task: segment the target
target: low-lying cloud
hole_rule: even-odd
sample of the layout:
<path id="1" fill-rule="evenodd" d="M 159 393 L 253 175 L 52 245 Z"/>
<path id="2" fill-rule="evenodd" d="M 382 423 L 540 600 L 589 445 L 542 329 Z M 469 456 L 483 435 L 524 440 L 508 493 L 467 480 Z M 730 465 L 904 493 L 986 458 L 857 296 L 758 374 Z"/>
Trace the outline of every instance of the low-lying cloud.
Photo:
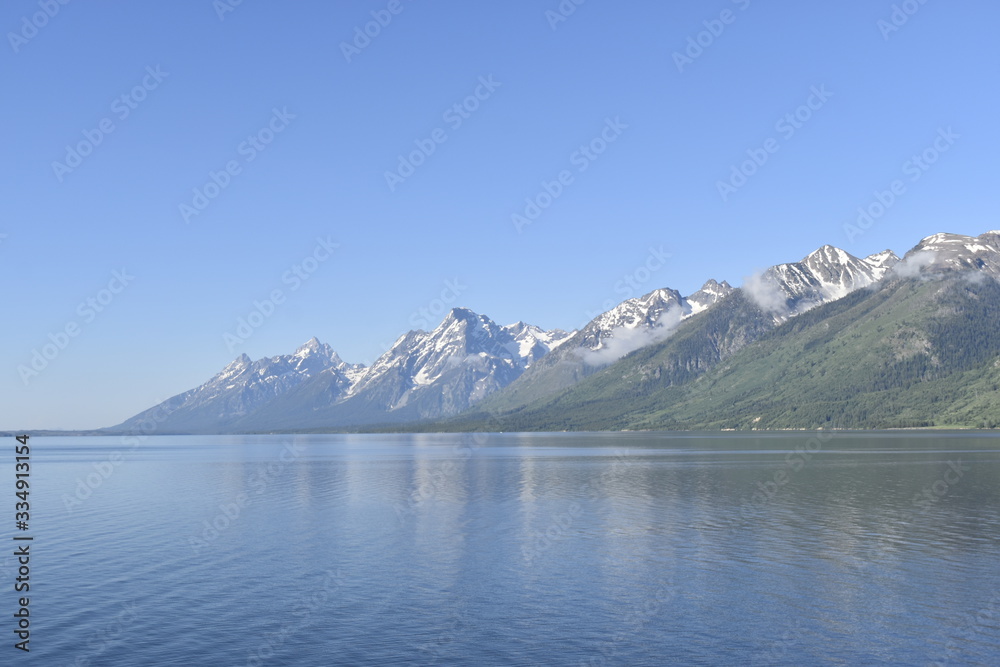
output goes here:
<path id="1" fill-rule="evenodd" d="M 919 277 L 924 269 L 934 264 L 936 260 L 936 252 L 929 250 L 922 250 L 911 255 L 903 259 L 894 266 L 892 270 L 895 275 L 902 278 L 912 278 Z"/>
<path id="2" fill-rule="evenodd" d="M 613 329 L 610 337 L 601 338 L 601 348 L 594 350 L 582 349 L 576 350 L 577 354 L 585 364 L 592 366 L 603 366 L 608 365 L 636 350 L 662 341 L 669 337 L 681 322 L 683 314 L 683 308 L 675 306 L 668 309 L 660 315 L 656 322 L 652 326 L 622 327 Z"/>
<path id="3" fill-rule="evenodd" d="M 758 272 L 744 279 L 742 289 L 763 311 L 779 314 L 787 313 L 788 307 L 787 302 L 788 296 L 780 287 L 763 272 Z"/>

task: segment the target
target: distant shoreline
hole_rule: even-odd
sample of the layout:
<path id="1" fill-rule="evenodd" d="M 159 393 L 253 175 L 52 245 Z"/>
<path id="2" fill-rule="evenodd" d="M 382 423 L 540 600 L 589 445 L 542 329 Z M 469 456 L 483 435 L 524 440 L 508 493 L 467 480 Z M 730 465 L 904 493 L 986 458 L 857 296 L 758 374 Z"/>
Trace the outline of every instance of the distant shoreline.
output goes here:
<path id="1" fill-rule="evenodd" d="M 237 436 L 286 435 L 413 435 L 492 434 L 559 434 L 577 433 L 581 434 L 600 433 L 610 434 L 617 433 L 698 433 L 710 435 L 785 433 L 825 431 L 832 431 L 846 433 L 893 433 L 919 431 L 942 431 L 980 432 L 986 434 L 1000 434 L 1000 429 L 991 429 L 957 426 L 926 426 L 924 427 L 898 427 L 875 429 L 853 428 L 810 429 L 804 428 L 764 429 L 730 429 L 708 430 L 699 429 L 643 430 L 631 429 L 599 431 L 570 431 L 548 430 L 526 431 L 413 431 L 391 430 L 340 430 L 322 431 L 318 430 L 251 432 L 154 433 L 150 434 L 128 431 L 74 430 L 24 430 L 0 432 L 0 437 L 8 438 L 27 433 L 32 437 L 63 437 L 74 436 L 78 437 L 97 436 L 113 437 L 124 436 Z"/>

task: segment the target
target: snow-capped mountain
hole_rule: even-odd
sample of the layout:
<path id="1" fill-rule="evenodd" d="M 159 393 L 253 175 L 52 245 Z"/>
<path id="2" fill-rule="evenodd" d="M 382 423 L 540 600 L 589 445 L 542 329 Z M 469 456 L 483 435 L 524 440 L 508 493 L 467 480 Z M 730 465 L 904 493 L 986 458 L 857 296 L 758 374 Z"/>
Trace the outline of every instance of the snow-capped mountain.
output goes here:
<path id="1" fill-rule="evenodd" d="M 684 298 L 677 290 L 661 288 L 625 301 L 592 319 L 579 331 L 546 330 L 523 322 L 503 326 L 466 308 L 454 308 L 433 331 L 414 330 L 403 335 L 369 367 L 345 362 L 328 346 L 313 338 L 293 353 L 254 361 L 243 354 L 205 384 L 176 396 L 114 428 L 119 431 L 140 430 L 155 422 L 158 433 L 267 431 L 276 429 L 343 428 L 450 417 L 482 402 L 484 412 L 518 409 L 559 393 L 636 350 L 662 343 L 683 327 L 684 342 L 652 377 L 661 382 L 683 382 L 709 369 L 796 315 L 879 283 L 949 271 L 967 271 L 1000 279 L 1000 232 L 994 231 L 976 237 L 940 233 L 925 238 L 901 259 L 889 249 L 861 259 L 833 246 L 823 246 L 797 262 L 776 265 L 748 279 L 740 289 L 711 279 L 698 291 Z"/>
<path id="2" fill-rule="evenodd" d="M 588 377 L 574 387 L 539 396 L 511 395 L 528 379 L 528 374 L 455 423 L 462 428 L 480 428 L 484 422 L 496 430 L 710 429 L 745 430 L 768 429 L 961 427 L 1000 428 L 1000 282 L 995 275 L 997 233 L 974 237 L 939 235 L 927 238 L 877 283 L 779 323 L 741 288 L 704 313 L 682 322 L 666 340 L 642 349 Z M 827 250 L 806 261 L 825 298 L 841 293 L 866 279 L 851 259 Z M 880 269 L 893 260 L 887 255 L 870 259 Z M 816 266 L 840 270 L 825 276 Z"/>
<path id="3" fill-rule="evenodd" d="M 558 349 L 543 358 L 503 391 L 503 396 L 489 404 L 507 408 L 525 405 L 541 397 L 569 387 L 633 351 L 663 340 L 669 336 L 679 323 L 709 309 L 734 291 L 728 283 L 708 280 L 699 291 L 685 298 L 677 290 L 666 288 L 656 289 L 642 296 L 626 300 L 594 318 L 579 331 L 560 342 Z"/>
<path id="4" fill-rule="evenodd" d="M 281 355 L 253 361 L 244 353 L 203 385 L 173 397 L 156 407 L 139 414 L 119 426 L 124 429 L 139 428 L 143 423 L 156 424 L 159 431 L 215 429 L 221 424 L 231 424 L 312 379 L 323 376 L 332 395 L 342 396 L 353 384 L 364 370 L 363 365 L 345 363 L 330 346 L 313 338 L 289 355 Z"/>
<path id="5" fill-rule="evenodd" d="M 883 278 L 900 259 L 890 249 L 861 259 L 836 247 L 825 245 L 797 262 L 776 265 L 759 274 L 748 279 L 742 288 L 763 308 L 772 313 L 778 322 L 822 304 L 839 299 L 858 289 L 870 286 Z"/>
<path id="6" fill-rule="evenodd" d="M 518 354 L 525 362 L 525 369 L 530 368 L 532 364 L 569 339 L 576 332 L 567 332 L 557 329 L 549 331 L 545 331 L 538 327 L 520 321 L 504 327 L 513 337 L 518 346 Z"/>
<path id="7" fill-rule="evenodd" d="M 466 409 L 509 384 L 571 335 L 559 330 L 547 331 L 521 322 L 501 327 L 488 317 L 463 308 L 451 310 L 438 327 L 431 331 L 415 330 L 403 335 L 341 395 L 326 393 L 327 379 L 321 375 L 270 404 L 256 414 L 240 421 L 239 427 L 244 430 L 261 430 L 276 424 L 288 424 L 289 429 L 299 423 L 346 427 L 373 423 L 402 422 L 451 416 Z"/>
<path id="8" fill-rule="evenodd" d="M 607 340 L 615 338 L 615 332 L 653 327 L 667 311 L 674 310 L 678 318 L 684 314 L 684 299 L 676 290 L 664 288 L 655 290 L 641 297 L 629 299 L 591 320 L 570 343 L 575 348 L 584 348 L 590 350 L 598 350 L 605 346 Z"/>
<path id="9" fill-rule="evenodd" d="M 901 260 L 892 250 L 884 250 L 884 251 L 870 255 L 863 260 L 878 269 L 885 269 L 882 273 L 882 277 L 897 263 Z"/>
<path id="10" fill-rule="evenodd" d="M 688 297 L 684 297 L 676 290 L 668 288 L 656 289 L 640 297 L 629 299 L 591 320 L 578 334 L 568 341 L 567 349 L 580 348 L 593 351 L 605 348 L 617 337 L 628 336 L 630 332 L 646 329 L 656 329 L 663 330 L 687 318 L 704 311 L 732 292 L 733 288 L 728 283 L 709 280 L 701 289 Z"/>
<path id="11" fill-rule="evenodd" d="M 519 322 L 505 327 L 498 325 L 488 317 L 464 308 L 456 308 L 451 310 L 439 326 L 430 332 L 412 331 L 398 339 L 394 345 L 368 368 L 347 393 L 347 398 L 377 394 L 390 411 L 418 402 L 425 395 L 445 393 L 440 408 L 421 409 L 421 416 L 439 416 L 463 409 L 510 383 L 532 364 L 568 338 L 569 334 L 562 331 L 544 332 L 539 328 Z"/>
<path id="12" fill-rule="evenodd" d="M 978 271 L 1000 279 L 1000 231 L 991 231 L 976 237 L 946 233 L 935 234 L 925 238 L 905 255 L 895 272 L 902 276 L 913 276 L 919 274 L 947 271 Z"/>
<path id="13" fill-rule="evenodd" d="M 712 279 L 705 283 L 701 289 L 686 298 L 687 309 L 685 313 L 686 316 L 694 315 L 706 310 L 731 293 L 734 289 L 728 282 L 724 281 L 720 283 Z"/>
<path id="14" fill-rule="evenodd" d="M 573 334 L 558 330 L 548 331 L 522 322 L 500 327 L 488 317 L 457 307 L 432 332 L 412 331 L 400 337 L 393 346 L 369 367 L 344 362 L 330 347 L 313 338 L 292 354 L 252 361 L 244 353 L 204 385 L 174 397 L 115 428 L 125 430 L 138 429 L 141 423 L 155 416 L 158 432 L 245 431 L 328 426 L 332 427 L 449 416 L 457 413 L 505 386 Z"/>

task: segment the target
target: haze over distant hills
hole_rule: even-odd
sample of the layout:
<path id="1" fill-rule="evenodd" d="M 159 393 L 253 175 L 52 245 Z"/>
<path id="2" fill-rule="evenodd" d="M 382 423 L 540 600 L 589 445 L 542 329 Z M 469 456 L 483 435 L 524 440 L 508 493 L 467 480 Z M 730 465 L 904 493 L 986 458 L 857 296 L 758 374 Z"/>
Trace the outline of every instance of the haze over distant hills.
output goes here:
<path id="1" fill-rule="evenodd" d="M 924 239 L 901 258 L 889 250 L 860 259 L 827 244 L 797 262 L 774 266 L 748 279 L 740 289 L 712 279 L 688 297 L 666 287 L 622 302 L 575 332 L 547 331 L 523 322 L 502 326 L 466 308 L 454 308 L 433 331 L 408 331 L 370 367 L 344 362 L 331 347 L 313 338 L 293 353 L 255 361 L 243 354 L 203 385 L 176 396 L 108 430 L 119 432 L 201 433 L 311 430 L 402 429 L 493 430 L 668 428 L 810 428 L 826 425 L 865 428 L 939 425 L 1000 426 L 1000 231 L 973 237 L 939 233 Z"/>

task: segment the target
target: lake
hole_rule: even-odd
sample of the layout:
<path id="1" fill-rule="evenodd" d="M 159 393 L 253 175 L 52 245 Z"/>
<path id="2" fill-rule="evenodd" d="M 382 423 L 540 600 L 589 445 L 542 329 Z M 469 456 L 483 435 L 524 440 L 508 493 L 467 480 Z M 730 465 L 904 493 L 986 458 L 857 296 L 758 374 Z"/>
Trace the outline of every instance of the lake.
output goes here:
<path id="1" fill-rule="evenodd" d="M 0 558 L 0 612 L 7 620 L 4 664 L 75 665 L 621 665 L 1000 664 L 1000 436 L 977 432 L 930 432 L 727 434 L 667 433 L 74 437 L 31 437 L 31 653 L 13 649 L 16 561 L 10 548 Z M 0 465 L 0 488 L 13 495 L 13 443 Z"/>

